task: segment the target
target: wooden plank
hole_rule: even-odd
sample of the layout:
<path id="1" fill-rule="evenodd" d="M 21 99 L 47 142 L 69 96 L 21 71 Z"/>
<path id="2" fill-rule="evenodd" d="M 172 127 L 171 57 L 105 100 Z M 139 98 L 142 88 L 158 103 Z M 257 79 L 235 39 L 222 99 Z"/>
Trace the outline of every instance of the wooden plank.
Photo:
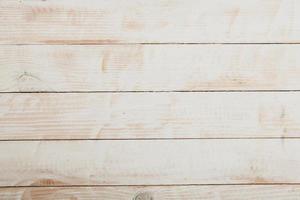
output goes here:
<path id="1" fill-rule="evenodd" d="M 259 139 L 250 140 L 133 140 L 59 141 L 30 141 L 0 142 L 0 186 L 27 186 L 100 185 L 158 185 L 181 184 L 256 184 L 261 183 L 300 184 L 300 177 L 296 175 L 300 173 L 300 139 L 275 139 L 271 140 Z"/>
<path id="2" fill-rule="evenodd" d="M 215 92 L 212 93 L 83 93 L 56 93 L 4 94 L 0 95 L 0 139 L 4 140 L 15 139 L 91 139 L 95 138 L 102 139 L 147 138 L 221 138 L 286 137 L 300 137 L 300 92 L 278 93 L 274 92 L 250 92 L 246 93 L 240 92 L 229 93 Z"/>
<path id="3" fill-rule="evenodd" d="M 231 185 L 227 186 L 221 185 L 219 186 L 166 186 L 126 187 L 50 187 L 38 188 L 34 187 L 22 188 L 0 188 L 0 200 L 48 200 L 52 199 L 61 200 L 69 199 L 92 200 L 97 200 L 101 199 L 110 200 L 130 199 L 135 200 L 180 200 L 184 199 L 195 200 L 203 199 L 210 200 L 251 200 L 255 199 L 264 200 L 300 200 L 300 186 L 296 185 L 272 185 L 268 186 L 264 185 Z"/>
<path id="4" fill-rule="evenodd" d="M 64 46 L 51 46 L 28 45 L 24 46 L 1 46 L 0 51 L 0 91 L 4 92 L 27 91 L 119 91 L 198 90 L 300 90 L 300 60 L 299 55 L 300 45 L 142 45 L 84 46 L 80 45 Z"/>
<path id="5" fill-rule="evenodd" d="M 78 0 L 74 1 L 68 0 L 57 0 L 45 1 L 41 0 L 29 1 L 8 0 L 0 2 L 1 11 L 0 16 L 1 31 L 0 36 L 0 44 L 25 44 L 32 43 L 55 44 L 89 44 L 112 43 L 168 43 L 175 42 L 184 43 L 231 42 L 237 43 L 260 42 L 300 42 L 300 37 L 300 13 L 300 2 L 293 0 L 233 0 L 229 1 L 211 0 L 155 0 L 151 1 L 137 0 L 128 0 L 124 1 L 116 0 Z"/>

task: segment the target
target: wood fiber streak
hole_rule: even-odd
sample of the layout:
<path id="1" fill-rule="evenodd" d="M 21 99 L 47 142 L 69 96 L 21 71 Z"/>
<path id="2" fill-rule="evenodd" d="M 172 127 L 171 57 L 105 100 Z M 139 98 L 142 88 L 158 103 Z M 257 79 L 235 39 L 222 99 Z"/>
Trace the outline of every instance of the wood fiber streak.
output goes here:
<path id="1" fill-rule="evenodd" d="M 38 186 L 87 185 L 158 185 L 181 184 L 255 184 L 282 183 L 286 184 L 295 183 L 300 184 L 300 177 L 295 175 L 300 173 L 300 158 L 299 149 L 300 140 L 296 139 L 272 140 L 156 140 L 145 140 L 135 141 L 131 140 L 99 141 L 35 141 L 1 142 L 0 149 L 0 186 Z"/>
<path id="2" fill-rule="evenodd" d="M 300 60 L 299 55 L 300 45 L 108 45 L 100 46 L 66 45 L 58 46 L 38 45 L 12 46 L 1 46 L 0 53 L 0 92 L 70 91 L 138 91 L 209 90 L 300 90 Z"/>
<path id="3" fill-rule="evenodd" d="M 0 43 L 5 44 L 94 44 L 121 43 L 236 43 L 272 43 L 282 42 L 289 43 L 300 42 L 300 18 L 300 2 L 296 0 L 233 0 L 229 1 L 211 0 L 187 0 L 183 1 L 175 0 L 154 0 L 150 1 L 138 0 L 112 0 L 108 1 L 104 0 L 53 0 L 49 1 L 39 0 L 34 1 L 12 0 L 0 1 L 1 10 L 0 15 L 1 30 L 0 35 Z"/>
<path id="4" fill-rule="evenodd" d="M 230 93 L 216 92 L 212 93 L 93 93 L 84 93 L 80 94 L 60 93 L 0 94 L 0 140 L 42 139 L 107 139 L 162 138 L 246 138 L 272 137 L 279 138 L 300 136 L 300 94 L 296 92 L 283 93 L 269 92 L 250 92 L 246 93 L 240 92 Z"/>
<path id="5" fill-rule="evenodd" d="M 228 186 L 153 186 L 139 187 L 135 186 L 129 187 L 56 187 L 34 188 L 35 187 L 24 188 L 5 188 L 0 189 L 0 200 L 49 200 L 53 199 L 58 200 L 97 200 L 101 199 L 110 200 L 130 199 L 137 200 L 161 200 L 180 200 L 184 199 L 195 200 L 203 199 L 212 200 L 251 200 L 255 199 L 264 200 L 300 200 L 300 186 L 278 185 L 267 186 L 261 185 L 252 186 L 246 185 L 244 186 L 230 185 Z"/>

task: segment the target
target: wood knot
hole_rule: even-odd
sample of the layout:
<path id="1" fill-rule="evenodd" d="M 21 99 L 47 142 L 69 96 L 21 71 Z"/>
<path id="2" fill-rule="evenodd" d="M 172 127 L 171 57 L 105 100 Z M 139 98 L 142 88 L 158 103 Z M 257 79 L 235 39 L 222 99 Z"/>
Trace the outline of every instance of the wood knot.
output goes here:
<path id="1" fill-rule="evenodd" d="M 24 72 L 16 78 L 18 79 L 16 80 L 21 81 L 31 80 L 29 79 L 33 80 L 37 80 L 41 81 L 41 79 L 36 76 L 35 76 L 32 74 L 25 71 Z"/>
<path id="2" fill-rule="evenodd" d="M 154 199 L 151 194 L 152 193 L 146 192 L 140 192 L 142 193 L 138 193 L 133 199 L 134 200 L 154 200 Z"/>

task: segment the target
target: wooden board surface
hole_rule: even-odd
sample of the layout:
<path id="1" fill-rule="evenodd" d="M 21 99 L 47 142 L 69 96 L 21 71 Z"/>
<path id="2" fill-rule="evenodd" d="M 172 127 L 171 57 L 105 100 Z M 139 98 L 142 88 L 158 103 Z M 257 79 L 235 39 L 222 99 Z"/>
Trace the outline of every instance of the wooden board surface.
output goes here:
<path id="1" fill-rule="evenodd" d="M 1 46 L 0 53 L 0 92 L 37 91 L 164 91 L 185 90 L 189 91 L 202 90 L 300 90 L 300 60 L 299 56 L 300 45 L 106 45 L 102 46 L 64 45 L 39 45 L 11 46 Z"/>
<path id="2" fill-rule="evenodd" d="M 97 200 L 101 199 L 110 200 L 118 200 L 122 199 L 135 200 L 180 200 L 184 199 L 193 200 L 205 199 L 226 200 L 251 200 L 255 199 L 264 200 L 300 200 L 300 186 L 296 185 L 270 185 L 266 186 L 260 185 L 239 185 L 241 186 L 233 185 L 226 186 L 222 185 L 216 186 L 158 186 L 136 187 L 138 186 L 130 187 L 126 186 L 118 187 L 54 187 L 37 188 L 35 187 L 23 188 L 0 188 L 0 200 L 17 200 L 21 199 L 40 200 L 49 200 L 53 199 L 58 200 L 74 199 L 87 200 Z"/>
<path id="3" fill-rule="evenodd" d="M 0 142 L 0 186 L 37 186 L 88 185 L 158 185 L 181 184 L 240 184 L 295 183 L 300 184 L 300 177 L 296 175 L 300 173 L 300 139 L 275 139 L 263 140 L 253 139 L 251 140 L 147 140 L 134 141 L 130 140 L 100 141 L 22 141 Z"/>
<path id="4" fill-rule="evenodd" d="M 0 0 L 0 200 L 87 199 L 177 200 L 182 199 L 236 200 L 269 199 L 291 200 L 300 199 L 300 72 L 300 1 L 294 0 L 151 0 Z"/>
<path id="5" fill-rule="evenodd" d="M 151 1 L 137 0 L 78 0 L 74 1 L 66 0 L 53 0 L 49 1 L 37 0 L 31 1 L 8 0 L 0 2 L 1 11 L 0 16 L 1 31 L 0 36 L 0 44 L 31 44 L 35 43 L 46 44 L 89 44 L 112 43 L 209 43 L 221 42 L 236 43 L 250 43 L 257 42 L 261 43 L 294 42 L 300 42 L 300 18 L 300 2 L 295 0 L 233 0 L 229 1 L 211 0 L 188 0 L 184 1 L 174 0 L 155 0 Z"/>
<path id="6" fill-rule="evenodd" d="M 154 138 L 222 138 L 287 137 L 300 137 L 300 92 L 283 92 L 279 93 L 273 92 L 236 92 L 232 93 L 220 92 L 206 93 L 82 93 L 78 94 L 66 93 L 0 94 L 0 109 L 1 113 L 0 120 L 0 136 L 1 140 L 19 139 L 103 139 Z"/>

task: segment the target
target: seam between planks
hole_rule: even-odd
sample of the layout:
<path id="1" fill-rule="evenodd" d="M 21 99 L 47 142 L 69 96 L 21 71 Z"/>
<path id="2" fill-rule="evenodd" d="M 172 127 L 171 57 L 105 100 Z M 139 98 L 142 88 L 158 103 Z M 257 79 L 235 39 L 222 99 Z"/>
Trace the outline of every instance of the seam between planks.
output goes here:
<path id="1" fill-rule="evenodd" d="M 264 186 L 270 186 L 275 185 L 273 186 L 280 185 L 291 185 L 300 186 L 300 183 L 228 183 L 224 183 L 222 184 L 163 184 L 135 185 L 87 185 L 43 185 L 37 186 L 39 185 L 33 186 L 25 186 L 19 185 L 21 186 L 0 186 L 0 189 L 9 188 L 74 188 L 99 187 L 99 188 L 104 187 L 160 187 L 185 186 L 253 186 L 257 185 Z"/>
<path id="2" fill-rule="evenodd" d="M 290 140 L 296 140 L 300 139 L 300 137 L 220 137 L 212 138 L 202 137 L 196 138 L 190 137 L 192 138 L 117 138 L 119 139 L 111 138 L 107 138 L 101 139 L 101 138 L 73 139 L 0 139 L 0 142 L 28 142 L 33 141 L 31 142 L 40 141 L 104 141 L 102 140 L 109 141 L 118 141 L 129 140 L 136 141 L 134 140 L 146 141 L 165 140 L 285 140 L 283 139 Z"/>
<path id="3" fill-rule="evenodd" d="M 260 92 L 300 92 L 300 88 L 299 90 L 132 90 L 112 91 L 108 90 L 90 91 L 13 91 L 7 92 L 3 91 L 2 93 L 0 90 L 0 94 L 18 94 L 22 93 L 26 94 L 51 93 L 69 93 L 73 94 L 80 93 L 226 93 L 241 92 L 239 93 L 246 92 L 255 92 L 253 93 Z"/>
<path id="4" fill-rule="evenodd" d="M 25 46 L 29 45 L 36 46 L 42 45 L 40 46 L 47 46 L 70 45 L 84 45 L 89 46 L 100 45 L 121 45 L 119 46 L 126 45 L 300 45 L 300 42 L 293 42 L 289 43 L 281 42 L 270 42 L 262 43 L 264 42 L 240 43 L 232 43 L 228 42 L 224 43 L 216 42 L 217 43 L 212 42 L 204 43 L 191 43 L 177 42 L 161 43 L 157 42 L 149 43 L 96 43 L 82 42 L 82 44 L 79 40 L 78 42 L 55 43 L 51 44 L 35 43 L 13 43 L 7 44 L 3 43 L 2 45 L 0 42 L 0 45 L 11 46 L 17 45 L 20 46 Z"/>

